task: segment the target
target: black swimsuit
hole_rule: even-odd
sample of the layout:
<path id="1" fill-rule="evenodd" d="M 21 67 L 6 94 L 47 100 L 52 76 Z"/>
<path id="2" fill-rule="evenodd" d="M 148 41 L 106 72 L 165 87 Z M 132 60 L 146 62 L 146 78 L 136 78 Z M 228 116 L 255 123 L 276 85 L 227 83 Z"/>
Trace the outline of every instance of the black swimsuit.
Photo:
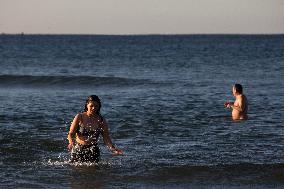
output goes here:
<path id="1" fill-rule="evenodd" d="M 77 132 L 78 133 L 79 133 L 83 136 L 88 138 L 89 139 L 95 138 L 96 140 L 96 142 L 92 144 L 88 145 L 76 144 L 71 153 L 71 162 L 96 162 L 96 164 L 99 160 L 100 154 L 100 150 L 97 144 L 97 143 L 99 136 L 99 135 L 102 131 L 101 125 L 99 124 L 94 127 L 97 129 L 93 130 L 89 130 L 79 124 L 79 128 Z M 82 113 L 81 115 L 81 120 L 82 118 Z"/>

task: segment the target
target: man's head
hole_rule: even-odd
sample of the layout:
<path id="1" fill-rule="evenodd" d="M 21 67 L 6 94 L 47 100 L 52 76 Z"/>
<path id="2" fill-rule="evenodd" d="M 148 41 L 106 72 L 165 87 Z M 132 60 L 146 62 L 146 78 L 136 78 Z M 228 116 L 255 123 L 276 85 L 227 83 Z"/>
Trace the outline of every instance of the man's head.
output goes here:
<path id="1" fill-rule="evenodd" d="M 241 84 L 235 84 L 233 87 L 233 92 L 234 96 L 236 94 L 242 94 L 243 93 L 243 89 Z"/>

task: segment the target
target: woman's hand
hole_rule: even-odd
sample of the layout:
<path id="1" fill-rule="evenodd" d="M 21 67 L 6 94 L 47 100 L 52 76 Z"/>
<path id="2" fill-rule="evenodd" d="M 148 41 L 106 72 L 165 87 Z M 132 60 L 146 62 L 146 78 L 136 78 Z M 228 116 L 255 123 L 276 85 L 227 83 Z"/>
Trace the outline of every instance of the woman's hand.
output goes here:
<path id="1" fill-rule="evenodd" d="M 111 152 L 113 152 L 113 155 L 123 155 L 123 151 L 119 149 L 115 149 Z"/>
<path id="2" fill-rule="evenodd" d="M 71 142 L 68 146 L 68 150 L 71 151 L 73 148 L 74 146 Z"/>

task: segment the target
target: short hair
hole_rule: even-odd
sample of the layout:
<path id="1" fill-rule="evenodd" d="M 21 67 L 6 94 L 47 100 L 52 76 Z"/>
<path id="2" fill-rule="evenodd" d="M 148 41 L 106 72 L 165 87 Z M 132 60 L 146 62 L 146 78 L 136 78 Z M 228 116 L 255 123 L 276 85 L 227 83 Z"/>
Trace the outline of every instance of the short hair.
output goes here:
<path id="1" fill-rule="evenodd" d="M 243 93 L 243 88 L 241 84 L 235 84 L 234 87 L 236 91 L 237 92 L 241 94 Z"/>

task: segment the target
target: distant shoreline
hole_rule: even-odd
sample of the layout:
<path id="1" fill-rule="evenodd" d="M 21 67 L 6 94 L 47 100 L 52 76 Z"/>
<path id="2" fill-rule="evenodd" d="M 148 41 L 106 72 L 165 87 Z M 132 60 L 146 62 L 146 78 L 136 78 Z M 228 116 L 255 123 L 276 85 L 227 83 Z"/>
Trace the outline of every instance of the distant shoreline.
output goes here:
<path id="1" fill-rule="evenodd" d="M 19 33 L 8 33 L 2 32 L 0 35 L 21 36 L 36 36 L 34 35 L 40 36 L 38 35 L 47 36 L 91 36 L 277 36 L 284 35 L 284 33 L 261 33 L 257 34 L 251 33 L 253 34 L 245 33 L 211 33 L 213 34 L 207 33 L 203 33 L 197 34 L 199 33 L 193 34 L 166 34 L 168 33 L 162 34 L 155 34 L 157 33 L 149 34 L 90 34 L 84 33 L 80 34 L 70 33 L 61 33 L 63 34 L 57 33 L 23 33 L 25 32 Z"/>

